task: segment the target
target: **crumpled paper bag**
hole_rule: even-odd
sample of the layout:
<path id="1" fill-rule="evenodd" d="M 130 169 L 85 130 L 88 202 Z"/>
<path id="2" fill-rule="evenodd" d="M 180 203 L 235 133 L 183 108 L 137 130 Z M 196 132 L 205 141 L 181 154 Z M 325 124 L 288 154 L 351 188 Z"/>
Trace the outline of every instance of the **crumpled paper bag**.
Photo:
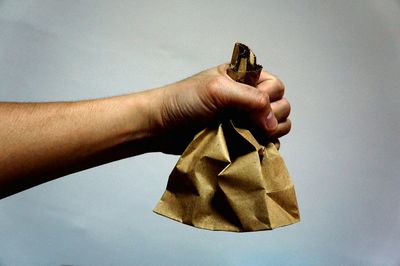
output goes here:
<path id="1" fill-rule="evenodd" d="M 234 231 L 236 232 L 266 230 L 299 222 L 299 212 L 294 187 L 284 162 L 274 144 L 261 145 L 249 130 L 240 126 L 234 120 L 222 122 L 219 126 L 207 128 L 197 134 L 181 156 L 169 177 L 166 190 L 155 208 L 154 212 L 180 222 L 200 228 L 212 230 Z M 226 73 L 234 80 L 255 86 L 260 74 L 262 67 L 256 63 L 256 57 L 248 47 L 236 42 L 230 66 Z"/>

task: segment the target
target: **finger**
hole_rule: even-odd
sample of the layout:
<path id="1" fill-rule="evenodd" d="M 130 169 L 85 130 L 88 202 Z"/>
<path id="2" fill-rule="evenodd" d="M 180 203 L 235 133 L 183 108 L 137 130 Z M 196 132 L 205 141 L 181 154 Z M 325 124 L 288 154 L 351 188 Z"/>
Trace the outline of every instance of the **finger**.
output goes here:
<path id="1" fill-rule="evenodd" d="M 270 105 L 269 96 L 266 92 L 247 85 L 235 82 L 231 82 L 226 90 L 224 90 L 224 95 L 220 95 L 221 99 L 225 99 L 228 106 L 232 107 L 246 110 L 250 113 L 250 117 L 256 125 L 270 133 L 276 129 L 278 122 L 272 110 Z"/>
<path id="2" fill-rule="evenodd" d="M 264 71 L 260 74 L 260 78 L 257 85 L 257 88 L 268 93 L 271 102 L 277 101 L 283 97 L 285 89 L 283 82 L 274 76 Z"/>
<path id="3" fill-rule="evenodd" d="M 271 108 L 274 113 L 275 116 L 278 121 L 278 122 L 282 122 L 286 120 L 290 113 L 291 109 L 291 107 L 287 99 L 285 98 L 281 98 L 283 99 L 271 103 Z"/>
<path id="4" fill-rule="evenodd" d="M 270 133 L 270 137 L 275 138 L 279 138 L 289 133 L 291 129 L 291 123 L 290 119 L 287 119 L 286 121 L 279 123 L 275 131 L 271 134 Z"/>
<path id="5" fill-rule="evenodd" d="M 259 108 L 250 114 L 250 118 L 261 128 L 266 130 L 268 134 L 274 132 L 278 124 L 278 120 L 276 118 L 272 109 L 269 101 L 269 97 L 267 93 L 261 91 L 262 98 L 259 99 L 260 103 Z"/>

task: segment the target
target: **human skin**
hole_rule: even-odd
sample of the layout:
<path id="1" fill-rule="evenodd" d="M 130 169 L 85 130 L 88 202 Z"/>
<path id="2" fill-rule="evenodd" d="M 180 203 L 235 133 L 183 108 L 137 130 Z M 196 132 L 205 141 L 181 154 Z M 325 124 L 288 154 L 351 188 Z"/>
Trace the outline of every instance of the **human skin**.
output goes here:
<path id="1" fill-rule="evenodd" d="M 199 73 L 182 81 L 147 91 L 106 98 L 73 102 L 31 103 L 0 103 L 0 199 L 29 188 L 65 175 L 117 160 L 149 152 L 159 152 L 180 154 L 196 133 L 203 128 L 225 118 L 239 115 L 257 128 L 266 142 L 274 141 L 290 132 L 291 124 L 289 118 L 290 104 L 284 97 L 284 85 L 278 78 L 264 71 L 261 74 L 257 86 L 253 87 L 233 81 L 226 73 L 227 64 L 224 64 Z"/>

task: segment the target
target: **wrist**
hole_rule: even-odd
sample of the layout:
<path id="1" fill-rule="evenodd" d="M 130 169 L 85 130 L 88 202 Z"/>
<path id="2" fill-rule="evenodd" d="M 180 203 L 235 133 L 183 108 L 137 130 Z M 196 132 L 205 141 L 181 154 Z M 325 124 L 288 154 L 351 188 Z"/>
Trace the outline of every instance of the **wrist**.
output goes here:
<path id="1" fill-rule="evenodd" d="M 128 139 L 129 142 L 142 140 L 155 138 L 162 133 L 162 127 L 161 108 L 163 99 L 162 98 L 164 93 L 164 88 L 160 88 L 122 96 L 123 105 L 127 107 L 125 110 L 126 115 L 125 118 L 125 122 L 128 127 L 129 136 Z"/>

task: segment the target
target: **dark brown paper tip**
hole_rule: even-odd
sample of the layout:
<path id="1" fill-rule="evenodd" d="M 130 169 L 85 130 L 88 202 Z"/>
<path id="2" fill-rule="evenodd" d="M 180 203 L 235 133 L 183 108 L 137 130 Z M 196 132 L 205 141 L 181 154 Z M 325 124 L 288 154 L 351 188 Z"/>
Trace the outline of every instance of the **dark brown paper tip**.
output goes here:
<path id="1" fill-rule="evenodd" d="M 262 69 L 262 66 L 257 64 L 255 55 L 251 49 L 247 46 L 241 43 L 236 43 L 233 51 L 230 65 L 226 73 L 234 80 L 238 82 L 244 83 L 251 86 L 256 86 L 258 79 Z"/>

